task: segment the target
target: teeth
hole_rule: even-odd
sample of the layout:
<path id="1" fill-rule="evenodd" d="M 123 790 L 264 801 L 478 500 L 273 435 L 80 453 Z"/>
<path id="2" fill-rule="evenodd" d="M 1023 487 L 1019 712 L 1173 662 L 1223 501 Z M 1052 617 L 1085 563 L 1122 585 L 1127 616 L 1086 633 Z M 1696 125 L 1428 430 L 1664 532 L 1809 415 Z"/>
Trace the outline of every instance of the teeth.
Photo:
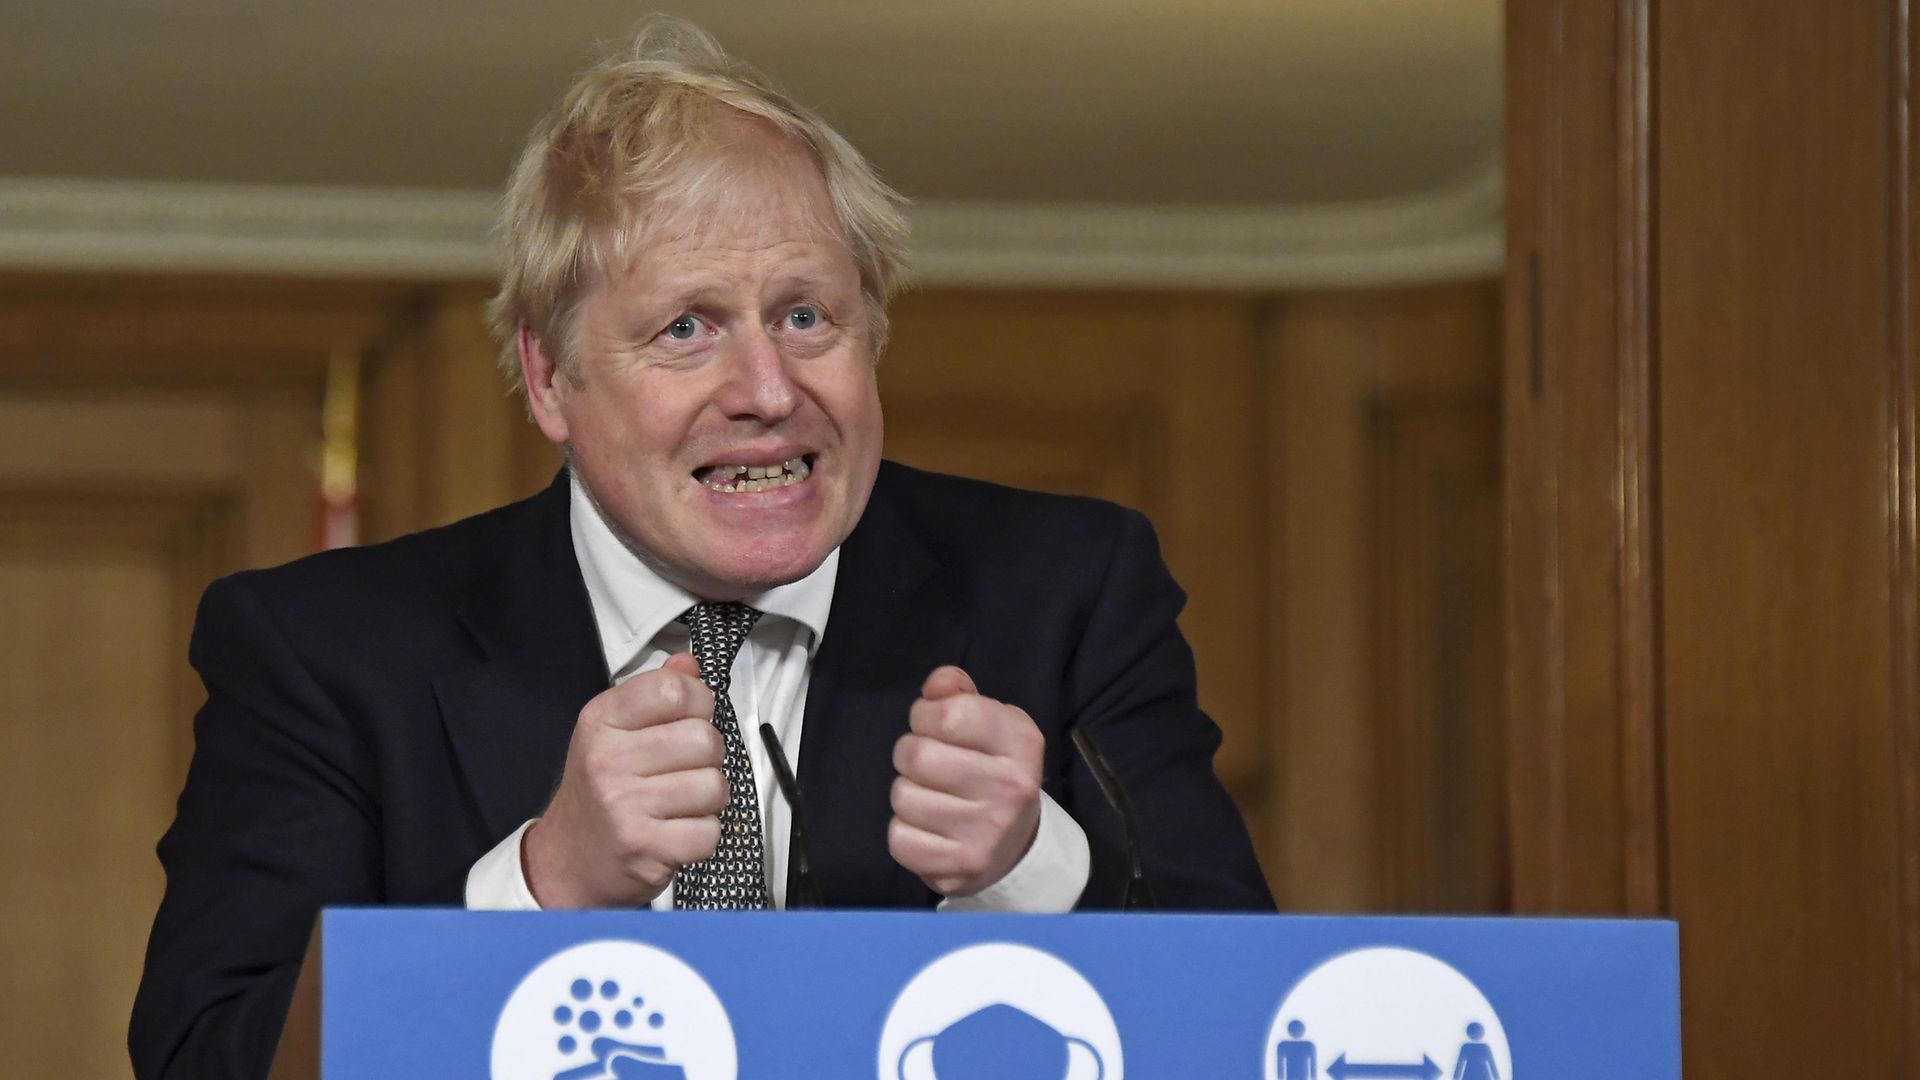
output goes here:
<path id="1" fill-rule="evenodd" d="M 807 479 L 812 469 L 803 457 L 795 457 L 778 465 L 766 466 L 749 466 L 731 465 L 715 466 L 707 470 L 700 481 L 711 489 L 726 493 L 750 493 L 767 491 L 801 482 Z"/>

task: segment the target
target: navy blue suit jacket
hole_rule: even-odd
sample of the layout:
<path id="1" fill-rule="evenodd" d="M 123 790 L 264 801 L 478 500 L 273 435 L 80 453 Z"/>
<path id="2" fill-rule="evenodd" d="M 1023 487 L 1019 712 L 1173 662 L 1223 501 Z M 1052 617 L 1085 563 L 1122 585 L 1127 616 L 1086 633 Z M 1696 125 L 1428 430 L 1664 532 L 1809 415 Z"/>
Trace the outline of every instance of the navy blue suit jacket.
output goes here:
<path id="1" fill-rule="evenodd" d="M 189 654 L 209 693 L 195 724 L 196 748 L 175 821 L 158 848 L 168 878 L 132 1020 L 130 1047 L 137 1076 L 203 1079 L 265 1075 L 315 914 L 331 904 L 461 905 L 468 868 L 503 837 L 542 810 L 561 772 L 576 714 L 610 683 L 570 536 L 565 475 L 537 496 L 437 530 L 216 581 L 202 600 Z M 1166 570 L 1144 517 L 1096 500 L 1039 495 L 885 464 L 842 557 L 827 631 L 814 658 L 799 759 L 815 878 L 829 906 L 932 907 L 939 898 L 887 854 L 892 750 L 925 675 L 944 662 L 964 666 L 984 694 L 1024 707 L 1047 735 L 1045 790 L 1086 829 L 1093 860 L 1082 907 L 1117 905 L 1126 874 L 1122 829 L 1065 735 L 1080 725 L 1110 761 L 1141 816 L 1145 862 L 1163 907 L 1271 910 L 1273 904 L 1240 818 L 1211 770 L 1219 732 L 1197 707 L 1192 656 L 1174 622 L 1185 598 Z"/>

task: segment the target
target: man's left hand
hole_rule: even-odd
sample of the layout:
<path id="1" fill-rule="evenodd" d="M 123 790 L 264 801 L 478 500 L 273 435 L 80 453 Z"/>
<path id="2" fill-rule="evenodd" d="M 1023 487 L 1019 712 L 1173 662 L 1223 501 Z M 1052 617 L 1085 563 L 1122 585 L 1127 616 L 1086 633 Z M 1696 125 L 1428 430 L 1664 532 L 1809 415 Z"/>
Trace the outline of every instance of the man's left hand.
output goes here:
<path id="1" fill-rule="evenodd" d="M 1039 822 L 1044 738 L 1031 717 L 1021 709 L 980 695 L 970 677 L 957 666 L 937 668 L 924 682 L 921 696 L 910 709 L 910 732 L 895 745 L 894 764 L 898 774 L 890 795 L 894 815 L 888 827 L 889 850 L 894 858 L 944 897 L 967 897 L 1000 880 L 1019 862 L 1034 842 Z"/>

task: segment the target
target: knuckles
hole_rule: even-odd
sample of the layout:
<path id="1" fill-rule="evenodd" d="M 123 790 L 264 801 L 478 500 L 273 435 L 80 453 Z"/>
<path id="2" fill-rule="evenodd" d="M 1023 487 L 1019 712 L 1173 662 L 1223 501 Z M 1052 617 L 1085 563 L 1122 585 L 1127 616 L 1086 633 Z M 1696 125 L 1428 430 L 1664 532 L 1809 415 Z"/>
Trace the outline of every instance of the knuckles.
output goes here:
<path id="1" fill-rule="evenodd" d="M 976 880 L 984 875 L 989 867 L 989 853 L 985 848 L 975 845 L 962 845 L 949 868 L 950 875 L 961 880 L 955 884 Z"/>
<path id="2" fill-rule="evenodd" d="M 1035 722 L 1024 711 L 1014 710 L 1021 722 L 1015 726 L 1013 737 L 1018 758 L 1024 761 L 1033 763 L 1036 767 L 1043 760 L 1046 746 L 1044 736 Z"/>
<path id="3" fill-rule="evenodd" d="M 909 734 L 902 737 L 896 742 L 893 755 L 893 764 L 896 772 L 904 776 L 915 776 L 921 773 L 926 751 L 926 739 L 922 736 Z"/>
<path id="4" fill-rule="evenodd" d="M 596 783 L 600 778 L 611 774 L 614 766 L 614 750 L 604 739 L 587 739 L 576 745 L 574 749 L 573 760 L 577 762 L 580 770 L 590 784 Z"/>
<path id="5" fill-rule="evenodd" d="M 638 728 L 691 716 L 711 718 L 713 702 L 712 693 L 695 678 L 671 669 L 656 669 L 636 676 L 596 696 L 582 709 L 581 722 L 604 726 Z"/>
<path id="6" fill-rule="evenodd" d="M 716 817 L 703 817 L 690 822 L 685 832 L 686 846 L 675 853 L 674 862 L 680 866 L 710 858 L 716 853 L 721 834 L 721 825 Z"/>
<path id="7" fill-rule="evenodd" d="M 697 765 L 718 767 L 724 760 L 725 750 L 724 739 L 708 719 L 685 717 L 673 721 L 649 733 L 662 741 L 662 749 L 670 749 L 675 759 L 687 758 Z"/>
<path id="8" fill-rule="evenodd" d="M 700 849 L 699 857 L 703 858 L 711 856 L 716 850 L 722 834 L 722 827 L 717 815 L 709 815 L 694 819 L 694 832 Z"/>
<path id="9" fill-rule="evenodd" d="M 1037 798 L 1040 791 L 1038 781 L 1027 771 L 997 770 L 991 782 L 991 791 L 994 797 L 988 801 L 996 805 L 1023 806 Z"/>
<path id="10" fill-rule="evenodd" d="M 705 750 L 705 761 L 717 768 L 725 762 L 725 739 L 711 723 L 702 719 L 699 723 L 700 736 Z"/>
<path id="11" fill-rule="evenodd" d="M 615 853 L 623 862 L 643 859 L 655 851 L 659 845 L 659 831 L 657 819 L 647 815 L 629 816 L 624 815 L 615 817 L 611 824 L 611 838 Z"/>
<path id="12" fill-rule="evenodd" d="M 694 794 L 696 811 L 703 815 L 718 814 L 727 804 L 731 794 L 729 781 L 719 767 L 701 769 L 696 775 Z"/>
<path id="13" fill-rule="evenodd" d="M 944 742 L 962 744 L 973 742 L 983 732 L 989 730 L 992 720 L 991 702 L 978 696 L 968 695 L 943 699 L 930 703 L 925 715 L 925 734 Z"/>

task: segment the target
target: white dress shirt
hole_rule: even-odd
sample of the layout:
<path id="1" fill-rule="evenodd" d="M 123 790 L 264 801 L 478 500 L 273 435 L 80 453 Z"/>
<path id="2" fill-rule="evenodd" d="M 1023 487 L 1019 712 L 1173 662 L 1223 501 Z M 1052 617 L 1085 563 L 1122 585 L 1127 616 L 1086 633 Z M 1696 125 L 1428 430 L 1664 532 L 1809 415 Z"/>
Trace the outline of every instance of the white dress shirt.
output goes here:
<path id="1" fill-rule="evenodd" d="M 791 813 L 775 782 L 766 747 L 757 734 L 762 721 L 771 724 L 797 774 L 803 748 L 801 731 L 813 655 L 825 632 L 839 564 L 837 547 L 812 574 L 744 601 L 763 613 L 734 661 L 730 694 L 754 776 L 762 818 L 767 881 L 774 906 L 785 907 Z M 669 656 L 689 649 L 688 629 L 675 620 L 699 599 L 661 578 L 622 543 L 575 477 L 571 482 L 570 525 L 574 550 L 585 582 L 607 666 L 615 684 L 663 665 Z M 942 900 L 940 910 L 1054 912 L 1071 910 L 1087 882 L 1090 861 L 1087 839 L 1078 824 L 1043 791 L 1038 832 L 1031 848 L 1006 876 L 972 896 Z M 536 910 L 539 906 L 525 881 L 520 842 L 531 821 L 523 824 L 474 864 L 466 880 L 465 901 L 469 909 Z M 672 908 L 672 884 L 651 902 L 655 910 Z"/>

